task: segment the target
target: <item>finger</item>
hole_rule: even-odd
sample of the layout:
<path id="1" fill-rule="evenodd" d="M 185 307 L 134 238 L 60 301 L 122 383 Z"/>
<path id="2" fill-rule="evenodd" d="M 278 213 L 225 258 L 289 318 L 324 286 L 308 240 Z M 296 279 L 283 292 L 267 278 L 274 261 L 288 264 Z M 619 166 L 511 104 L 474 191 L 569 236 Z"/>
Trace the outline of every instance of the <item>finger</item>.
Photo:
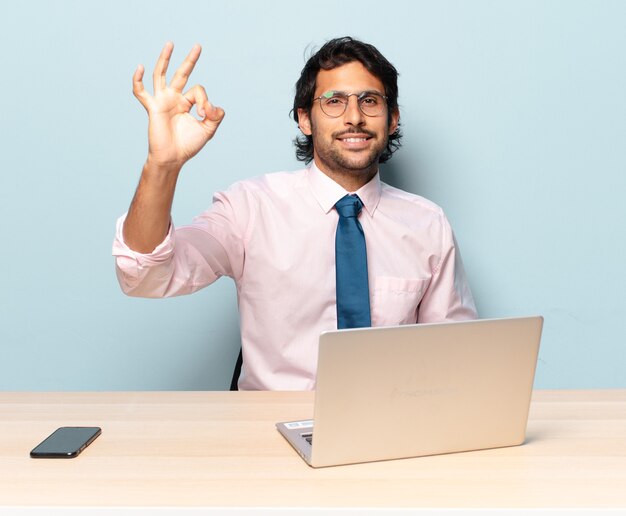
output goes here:
<path id="1" fill-rule="evenodd" d="M 166 78 L 166 73 L 173 50 L 173 42 L 168 41 L 163 48 L 159 57 L 153 73 L 153 79 L 154 91 L 155 93 L 167 87 Z"/>
<path id="2" fill-rule="evenodd" d="M 198 85 L 193 88 L 184 94 L 184 96 L 192 105 L 196 103 L 196 109 L 199 116 L 204 118 L 200 121 L 206 130 L 212 135 L 217 129 L 225 115 L 225 111 L 221 108 L 210 103 L 206 95 L 204 88 Z"/>
<path id="3" fill-rule="evenodd" d="M 201 85 L 196 85 L 184 94 L 185 99 L 189 101 L 191 105 L 196 105 L 196 109 L 199 116 L 203 118 L 206 116 L 205 106 L 208 102 L 208 98 L 205 90 Z"/>
<path id="4" fill-rule="evenodd" d="M 205 111 L 206 115 L 202 123 L 206 125 L 209 123 L 216 128 L 220 124 L 223 119 L 225 115 L 225 111 L 220 107 L 212 105 L 208 100 L 205 106 Z"/>
<path id="5" fill-rule="evenodd" d="M 190 75 L 194 69 L 195 65 L 199 58 L 201 51 L 201 46 L 197 43 L 189 53 L 182 64 L 177 70 L 171 82 L 171 87 L 180 93 L 186 85 Z"/>
<path id="6" fill-rule="evenodd" d="M 182 96 L 192 105 L 196 105 L 197 113 L 203 118 L 200 122 L 211 138 L 217 129 L 226 114 L 223 109 L 212 104 L 208 100 L 205 89 L 201 85 L 196 85 Z"/>
<path id="7" fill-rule="evenodd" d="M 213 138 L 221 123 L 225 115 L 225 113 L 223 109 L 212 105 L 209 101 L 205 105 L 206 117 L 199 123 L 204 129 L 209 139 Z"/>
<path id="8" fill-rule="evenodd" d="M 133 75 L 133 93 L 143 106 L 147 109 L 147 103 L 149 95 L 145 90 L 143 83 L 144 67 L 140 64 L 136 69 Z"/>

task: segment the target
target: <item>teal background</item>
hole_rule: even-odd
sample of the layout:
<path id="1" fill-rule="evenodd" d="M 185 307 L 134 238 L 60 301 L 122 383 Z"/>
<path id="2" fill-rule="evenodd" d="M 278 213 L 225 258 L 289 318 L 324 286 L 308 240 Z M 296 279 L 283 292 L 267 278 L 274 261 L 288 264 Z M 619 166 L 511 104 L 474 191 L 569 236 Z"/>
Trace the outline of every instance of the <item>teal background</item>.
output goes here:
<path id="1" fill-rule="evenodd" d="M 291 142 L 298 130 L 289 115 L 296 78 L 310 52 L 334 36 L 351 35 L 375 44 L 400 71 L 400 101 L 405 146 L 382 172 L 385 181 L 432 199 L 445 209 L 455 229 L 481 317 L 544 314 L 545 326 L 535 385 L 540 388 L 591 388 L 626 387 L 624 294 L 626 151 L 626 1 L 398 1 L 394 2 L 190 1 L 180 4 L 156 0 L 128 2 L 43 1 L 3 2 L 0 7 L 0 225 L 0 390 L 67 390 L 224 389 L 228 384 L 240 340 L 234 284 L 227 278 L 192 296 L 163 300 L 125 298 L 116 282 L 111 251 L 115 220 L 128 208 L 146 153 L 147 114 L 131 94 L 131 76 L 138 62 L 147 65 L 147 78 L 166 39 L 176 43 L 172 65 L 177 65 L 195 42 L 203 44 L 203 54 L 190 84 L 203 83 L 211 99 L 226 110 L 226 117 L 215 139 L 183 170 L 173 211 L 174 222 L 182 225 L 210 204 L 212 194 L 237 180 L 267 172 L 298 169 Z"/>

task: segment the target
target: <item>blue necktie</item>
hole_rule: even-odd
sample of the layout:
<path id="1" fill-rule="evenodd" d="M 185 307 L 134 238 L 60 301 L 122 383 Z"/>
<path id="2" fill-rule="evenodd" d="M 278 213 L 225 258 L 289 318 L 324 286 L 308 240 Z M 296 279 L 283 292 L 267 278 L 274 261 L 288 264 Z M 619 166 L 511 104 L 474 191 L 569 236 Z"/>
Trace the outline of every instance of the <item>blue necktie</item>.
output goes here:
<path id="1" fill-rule="evenodd" d="M 367 327 L 371 326 L 366 248 L 364 235 L 362 227 L 357 218 L 362 208 L 362 201 L 355 195 L 347 195 L 334 204 L 339 216 L 336 234 L 335 250 L 336 254 L 336 285 L 337 323 L 338 329 L 348 328 Z"/>

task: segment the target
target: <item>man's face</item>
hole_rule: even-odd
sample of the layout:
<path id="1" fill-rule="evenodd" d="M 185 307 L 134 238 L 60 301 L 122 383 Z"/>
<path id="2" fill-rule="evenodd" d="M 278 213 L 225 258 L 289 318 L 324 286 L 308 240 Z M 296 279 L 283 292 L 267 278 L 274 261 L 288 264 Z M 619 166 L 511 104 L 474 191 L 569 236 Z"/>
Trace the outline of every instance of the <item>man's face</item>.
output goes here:
<path id="1" fill-rule="evenodd" d="M 392 112 L 390 124 L 386 106 L 380 116 L 371 117 L 363 114 L 359 108 L 357 96 L 362 92 L 377 92 L 384 96 L 385 92 L 382 82 L 374 76 L 359 62 L 355 61 L 330 70 L 320 70 L 316 81 L 315 98 L 331 91 L 339 91 L 347 94 L 356 93 L 348 98 L 348 105 L 344 114 L 336 118 L 326 115 L 321 109 L 319 100 L 314 101 L 309 114 L 303 109 L 298 110 L 300 128 L 305 135 L 312 135 L 313 141 L 315 162 L 321 170 L 331 176 L 345 176 L 364 184 L 374 176 L 378 168 L 378 161 L 388 142 L 388 137 L 397 127 L 399 115 L 398 111 Z"/>

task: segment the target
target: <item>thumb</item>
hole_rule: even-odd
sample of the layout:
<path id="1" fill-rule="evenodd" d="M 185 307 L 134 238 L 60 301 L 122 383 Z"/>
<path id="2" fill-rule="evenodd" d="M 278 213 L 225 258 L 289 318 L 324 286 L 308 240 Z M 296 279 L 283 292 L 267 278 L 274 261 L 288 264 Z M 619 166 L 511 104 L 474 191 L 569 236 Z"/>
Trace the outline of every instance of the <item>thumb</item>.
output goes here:
<path id="1" fill-rule="evenodd" d="M 219 125 L 223 119 L 225 115 L 225 111 L 221 108 L 213 105 L 207 101 L 204 106 L 205 116 L 202 122 L 204 123 L 211 122 Z"/>

